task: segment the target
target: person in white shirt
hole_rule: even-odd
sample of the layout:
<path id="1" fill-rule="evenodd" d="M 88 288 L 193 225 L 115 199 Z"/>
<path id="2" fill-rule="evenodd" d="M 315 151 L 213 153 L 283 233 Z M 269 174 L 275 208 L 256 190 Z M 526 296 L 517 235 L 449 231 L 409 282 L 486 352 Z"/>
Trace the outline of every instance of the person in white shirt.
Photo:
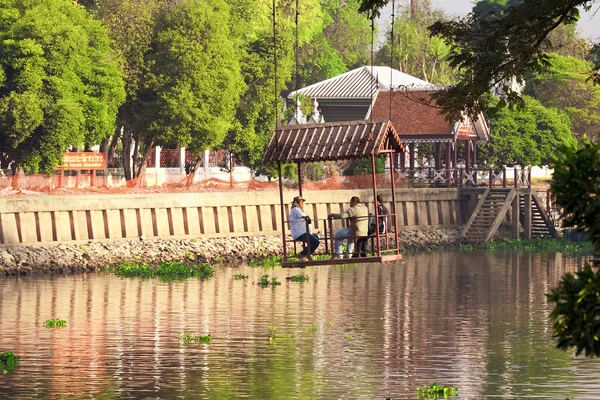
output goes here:
<path id="1" fill-rule="evenodd" d="M 289 218 L 291 234 L 294 240 L 306 243 L 306 245 L 302 251 L 297 255 L 302 258 L 309 257 L 318 247 L 320 243 L 318 236 L 312 233 L 312 227 L 310 217 L 304 213 L 303 208 L 305 199 L 300 196 L 296 196 L 293 200 Z M 308 226 L 308 233 L 307 230 L 307 224 Z"/>

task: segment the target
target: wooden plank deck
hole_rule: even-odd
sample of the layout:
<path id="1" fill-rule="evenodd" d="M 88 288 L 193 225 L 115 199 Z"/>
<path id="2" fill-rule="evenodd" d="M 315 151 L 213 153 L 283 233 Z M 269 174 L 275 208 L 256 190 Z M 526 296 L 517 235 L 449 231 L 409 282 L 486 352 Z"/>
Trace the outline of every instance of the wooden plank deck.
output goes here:
<path id="1" fill-rule="evenodd" d="M 315 266 L 336 265 L 351 264 L 374 263 L 384 263 L 397 261 L 402 259 L 402 254 L 393 254 L 391 255 L 373 256 L 353 258 L 343 259 L 329 259 L 311 260 L 299 261 L 301 260 L 287 261 L 282 263 L 282 268 L 304 268 L 308 266 Z"/>

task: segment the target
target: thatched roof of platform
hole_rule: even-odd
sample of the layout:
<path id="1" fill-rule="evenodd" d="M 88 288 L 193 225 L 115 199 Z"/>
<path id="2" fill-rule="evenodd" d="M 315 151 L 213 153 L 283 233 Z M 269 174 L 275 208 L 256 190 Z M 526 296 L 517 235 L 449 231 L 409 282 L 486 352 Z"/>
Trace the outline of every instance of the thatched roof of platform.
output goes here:
<path id="1" fill-rule="evenodd" d="M 272 137 L 263 158 L 266 163 L 285 162 L 303 162 L 326 161 L 361 158 L 366 156 L 377 155 L 383 153 L 405 151 L 398 134 L 389 120 L 374 122 L 362 120 L 361 121 L 341 122 L 319 124 L 289 125 L 278 128 Z"/>

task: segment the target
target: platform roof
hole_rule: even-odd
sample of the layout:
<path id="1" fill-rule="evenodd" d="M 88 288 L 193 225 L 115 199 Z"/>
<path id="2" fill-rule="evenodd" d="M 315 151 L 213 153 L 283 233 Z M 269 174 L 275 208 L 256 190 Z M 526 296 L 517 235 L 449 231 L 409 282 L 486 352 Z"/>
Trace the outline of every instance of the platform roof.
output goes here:
<path id="1" fill-rule="evenodd" d="M 264 161 L 268 163 L 283 162 L 303 162 L 326 161 L 361 158 L 367 156 L 376 155 L 393 151 L 398 152 L 405 151 L 400 139 L 390 120 L 382 120 L 373 122 L 362 120 L 360 121 L 340 122 L 320 124 L 290 125 L 281 127 L 276 130 L 271 139 L 264 156 Z"/>

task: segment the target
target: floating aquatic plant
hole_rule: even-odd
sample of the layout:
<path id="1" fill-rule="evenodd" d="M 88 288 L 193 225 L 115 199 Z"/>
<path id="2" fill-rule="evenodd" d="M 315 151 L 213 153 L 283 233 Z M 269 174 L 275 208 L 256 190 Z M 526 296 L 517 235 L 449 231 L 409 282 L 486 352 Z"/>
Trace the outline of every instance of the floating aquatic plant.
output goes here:
<path id="1" fill-rule="evenodd" d="M 257 283 L 263 287 L 266 287 L 270 285 L 273 287 L 276 286 L 281 285 L 281 282 L 278 282 L 276 277 L 269 278 L 269 275 L 265 274 L 266 275 L 262 275 L 260 281 Z"/>
<path id="2" fill-rule="evenodd" d="M 352 340 L 353 338 L 353 336 L 349 334 L 344 337 L 348 340 Z"/>
<path id="3" fill-rule="evenodd" d="M 113 270 L 117 276 L 128 277 L 153 278 L 158 277 L 162 280 L 175 280 L 196 277 L 203 279 L 213 276 L 215 271 L 209 264 L 202 264 L 186 265 L 182 263 L 166 261 L 167 262 L 161 262 L 156 265 L 152 265 L 145 263 L 138 264 L 130 263 L 125 263 L 121 264 Z"/>
<path id="4" fill-rule="evenodd" d="M 248 279 L 248 275 L 240 274 L 235 274 L 234 276 L 233 274 L 233 279 L 236 280 L 241 280 Z"/>
<path id="5" fill-rule="evenodd" d="M 458 396 L 458 389 L 454 387 L 439 385 L 436 381 L 430 386 L 422 386 L 417 388 L 418 398 L 428 398 L 432 399 L 443 398 L 449 398 L 454 396 Z"/>
<path id="6" fill-rule="evenodd" d="M 0 372 L 1 370 L 3 375 L 14 370 L 17 366 L 19 362 L 20 357 L 15 355 L 11 352 L 5 352 L 0 354 Z"/>
<path id="7" fill-rule="evenodd" d="M 304 282 L 309 280 L 309 278 L 306 274 L 302 273 L 301 274 L 290 276 L 285 279 L 294 282 Z"/>
<path id="8" fill-rule="evenodd" d="M 184 343 L 191 343 L 195 342 L 208 344 L 212 342 L 212 337 L 210 334 L 202 335 L 197 335 L 199 336 L 194 335 L 189 332 L 186 332 L 178 334 L 178 340 L 183 342 Z"/>
<path id="9" fill-rule="evenodd" d="M 292 334 L 279 334 L 275 332 L 276 330 L 275 326 L 273 324 L 269 324 L 268 326 L 269 332 L 269 343 L 271 344 L 275 344 L 276 340 L 282 338 L 293 338 L 296 336 Z"/>
<path id="10" fill-rule="evenodd" d="M 45 321 L 45 326 L 48 328 L 53 328 L 66 327 L 67 323 L 66 321 L 58 318 L 56 319 L 49 319 Z"/>
<path id="11" fill-rule="evenodd" d="M 312 324 L 310 327 L 306 328 L 306 332 L 309 333 L 313 333 L 317 331 L 317 327 L 316 324 Z"/>
<path id="12" fill-rule="evenodd" d="M 360 326 L 360 322 L 356 321 L 354 324 L 354 326 L 355 328 L 359 328 Z"/>

